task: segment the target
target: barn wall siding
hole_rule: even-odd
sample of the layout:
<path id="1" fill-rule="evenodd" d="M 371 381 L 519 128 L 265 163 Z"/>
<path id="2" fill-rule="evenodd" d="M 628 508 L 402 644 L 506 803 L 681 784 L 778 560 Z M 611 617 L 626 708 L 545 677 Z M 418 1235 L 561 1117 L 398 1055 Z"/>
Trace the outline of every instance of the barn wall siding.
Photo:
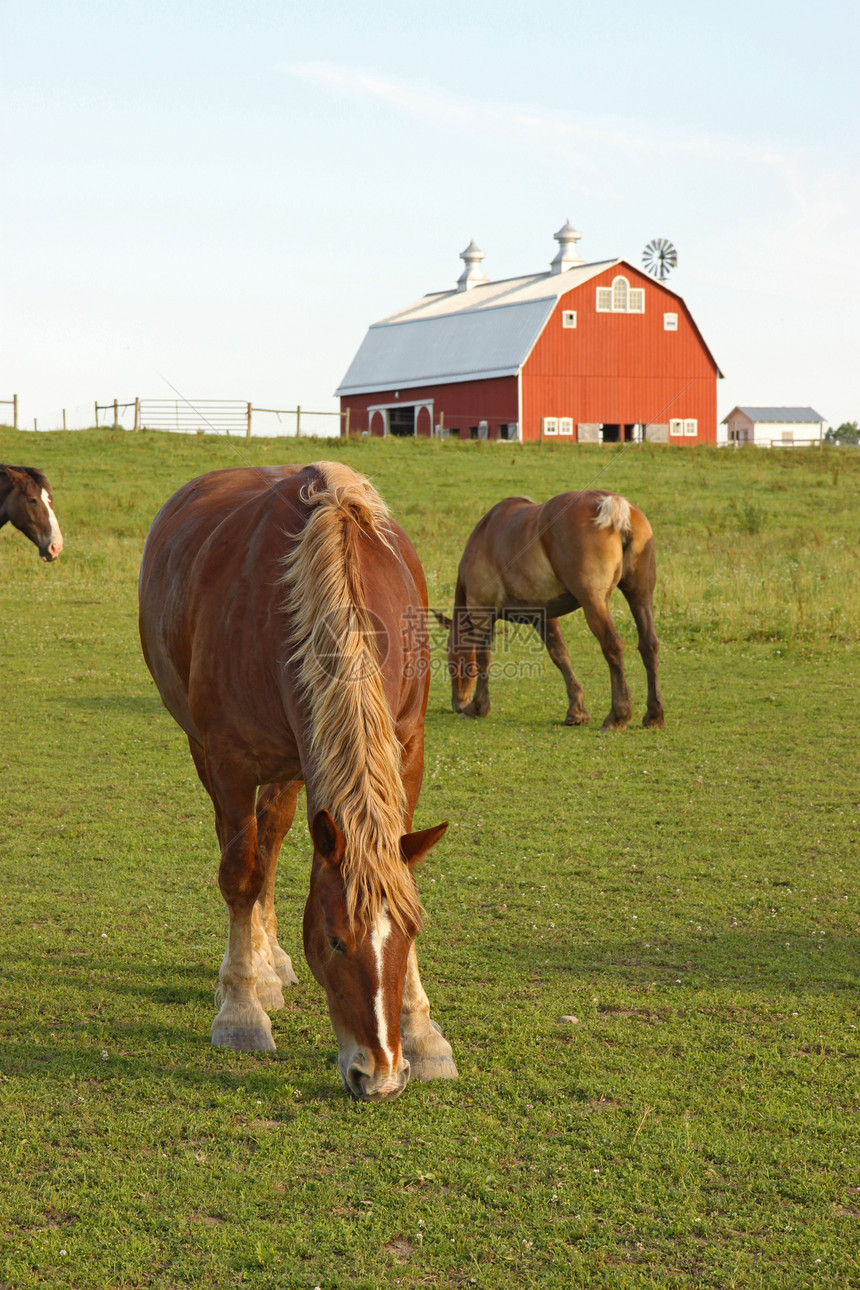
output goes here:
<path id="1" fill-rule="evenodd" d="M 575 423 L 665 423 L 672 418 L 697 419 L 698 436 L 671 440 L 680 444 L 715 443 L 717 438 L 716 368 L 682 300 L 662 289 L 654 280 L 625 266 L 616 266 L 561 297 L 523 369 L 523 438 L 539 439 L 541 416 L 571 416 Z M 610 285 L 619 274 L 627 278 L 630 286 L 645 289 L 645 314 L 597 313 L 596 288 Z M 576 309 L 577 327 L 562 327 L 562 311 Z M 663 314 L 677 313 L 678 331 L 665 332 Z"/>
<path id="2" fill-rule="evenodd" d="M 489 423 L 489 436 L 496 439 L 499 424 L 518 421 L 518 390 L 516 376 L 408 389 L 381 391 L 341 397 L 341 411 L 350 410 L 349 433 L 360 433 L 371 429 L 374 434 L 381 433 L 382 417 L 376 416 L 372 428 L 368 424 L 368 409 L 378 404 L 393 404 L 405 406 L 433 402 L 433 428 L 442 422 L 446 429 L 459 428 L 464 438 L 468 436 L 469 428 L 485 420 Z M 419 432 L 424 433 L 429 422 L 419 418 Z"/>

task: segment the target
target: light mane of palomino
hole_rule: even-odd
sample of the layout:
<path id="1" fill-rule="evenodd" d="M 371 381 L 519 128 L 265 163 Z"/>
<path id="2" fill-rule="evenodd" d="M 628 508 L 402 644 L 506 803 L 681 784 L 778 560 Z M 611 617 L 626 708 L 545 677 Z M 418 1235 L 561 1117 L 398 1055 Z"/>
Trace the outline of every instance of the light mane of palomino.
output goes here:
<path id="1" fill-rule="evenodd" d="M 308 707 L 310 766 L 305 768 L 318 806 L 328 809 L 346 840 L 343 866 L 349 923 L 358 918 L 376 924 L 387 898 L 387 914 L 394 924 L 420 926 L 421 909 L 414 883 L 399 850 L 405 810 L 401 771 L 401 751 L 384 688 L 374 631 L 361 582 L 356 545 L 364 533 L 392 551 L 389 510 L 368 480 L 343 465 L 317 462 L 318 478 L 302 490 L 301 500 L 313 509 L 293 550 L 284 560 L 285 607 L 291 616 L 299 681 Z"/>

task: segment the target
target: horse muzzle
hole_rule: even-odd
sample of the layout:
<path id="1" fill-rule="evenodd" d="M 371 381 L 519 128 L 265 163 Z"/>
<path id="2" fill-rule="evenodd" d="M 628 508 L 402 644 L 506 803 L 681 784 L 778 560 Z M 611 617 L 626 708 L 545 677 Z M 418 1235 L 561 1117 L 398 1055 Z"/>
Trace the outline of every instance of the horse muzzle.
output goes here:
<path id="1" fill-rule="evenodd" d="M 48 563 L 55 561 L 62 552 L 64 545 L 62 537 L 58 537 L 51 540 L 47 547 L 39 548 L 39 552 L 41 560 Z"/>
<path id="2" fill-rule="evenodd" d="M 361 1061 L 355 1060 L 350 1062 L 345 1073 L 341 1070 L 346 1088 L 356 1100 L 369 1101 L 393 1101 L 402 1093 L 409 1081 L 411 1071 L 409 1062 L 404 1057 L 398 1071 L 368 1072 Z"/>

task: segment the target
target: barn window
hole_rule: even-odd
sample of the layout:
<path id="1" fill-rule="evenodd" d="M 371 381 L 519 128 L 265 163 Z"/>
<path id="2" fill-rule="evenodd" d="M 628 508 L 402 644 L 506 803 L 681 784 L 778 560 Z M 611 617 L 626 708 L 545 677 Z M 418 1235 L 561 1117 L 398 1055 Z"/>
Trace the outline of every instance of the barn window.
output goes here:
<path id="1" fill-rule="evenodd" d="M 682 437 L 684 433 L 684 421 L 681 419 L 670 419 L 669 428 L 670 437 Z"/>
<path id="2" fill-rule="evenodd" d="M 672 313 L 668 312 L 664 314 L 664 331 L 678 331 L 678 317 L 677 313 Z"/>
<path id="3" fill-rule="evenodd" d="M 550 436 L 554 436 L 558 434 L 558 419 L 555 417 L 544 417 L 542 420 L 542 430 L 544 435 Z"/>
<path id="4" fill-rule="evenodd" d="M 596 293 L 596 312 L 630 313 L 645 314 L 645 290 L 641 288 L 631 288 L 626 277 L 618 276 L 613 281 L 611 287 L 598 287 Z"/>
<path id="5" fill-rule="evenodd" d="M 510 441 L 515 441 L 519 439 L 519 427 L 518 423 L 502 423 L 499 427 L 499 440 Z"/>
<path id="6" fill-rule="evenodd" d="M 573 434 L 573 420 L 569 417 L 563 417 L 559 419 L 559 426 L 558 431 L 559 435 L 572 436 Z"/>
<path id="7" fill-rule="evenodd" d="M 613 282 L 612 287 L 612 312 L 628 312 L 628 298 L 629 284 L 626 278 L 622 277 L 616 277 Z"/>
<path id="8" fill-rule="evenodd" d="M 684 421 L 684 437 L 696 437 L 698 432 L 698 424 L 696 419 L 688 419 Z"/>
<path id="9" fill-rule="evenodd" d="M 572 310 L 562 311 L 562 325 L 564 329 L 575 329 L 577 324 L 577 318 L 576 311 Z"/>

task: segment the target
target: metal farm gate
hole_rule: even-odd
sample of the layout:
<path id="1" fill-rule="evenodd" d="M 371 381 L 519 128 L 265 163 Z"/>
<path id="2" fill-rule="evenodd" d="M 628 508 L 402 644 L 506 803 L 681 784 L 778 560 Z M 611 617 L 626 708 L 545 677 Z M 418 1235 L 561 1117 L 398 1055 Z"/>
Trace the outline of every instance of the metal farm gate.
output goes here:
<path id="1" fill-rule="evenodd" d="M 246 401 L 229 400 L 139 399 L 137 428 L 185 433 L 250 434 L 252 404 Z"/>

